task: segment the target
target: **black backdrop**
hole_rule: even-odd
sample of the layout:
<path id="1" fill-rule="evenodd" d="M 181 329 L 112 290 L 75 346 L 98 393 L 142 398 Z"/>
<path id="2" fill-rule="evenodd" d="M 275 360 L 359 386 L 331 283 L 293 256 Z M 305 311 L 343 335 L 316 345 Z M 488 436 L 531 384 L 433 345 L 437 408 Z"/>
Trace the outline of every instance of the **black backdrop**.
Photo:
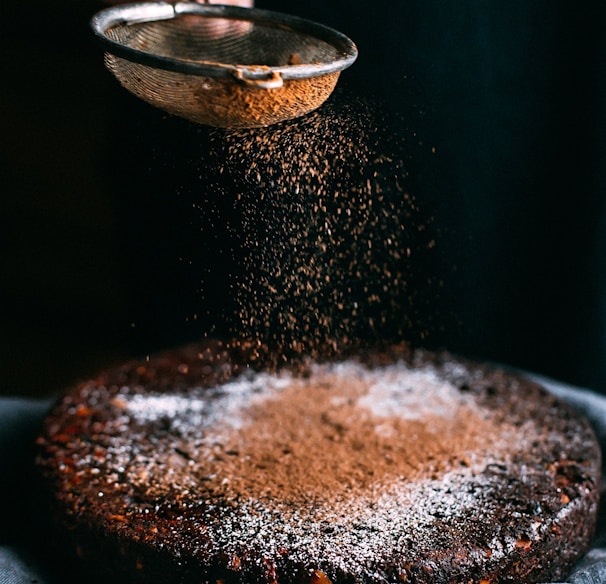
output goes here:
<path id="1" fill-rule="evenodd" d="M 471 356 L 513 364 L 606 392 L 606 172 L 602 163 L 606 152 L 606 5 L 602 2 L 483 2 L 479 0 L 433 1 L 408 0 L 370 3 L 318 0 L 288 4 L 267 0 L 258 6 L 299 14 L 336 27 L 351 36 L 361 49 L 358 63 L 343 76 L 343 90 L 383 100 L 394 114 L 394 129 L 403 124 L 436 154 L 418 161 L 416 195 L 433 209 L 438 224 L 445 282 L 440 308 L 458 319 L 435 336 L 434 343 Z M 3 271 L 0 380 L 1 393 L 44 394 L 113 361 L 197 336 L 201 326 L 182 319 L 194 295 L 169 243 L 179 240 L 181 218 L 170 205 L 171 192 L 143 184 L 138 177 L 152 166 L 150 177 L 163 176 L 157 166 L 183 147 L 166 141 L 188 131 L 126 95 L 103 69 L 101 58 L 90 37 L 86 21 L 100 5 L 70 1 L 60 5 L 40 2 L 3 5 L 0 26 L 2 82 L 2 197 L 0 203 L 0 266 Z M 164 130 L 160 146 L 152 144 Z"/>
<path id="2" fill-rule="evenodd" d="M 601 389 L 606 388 L 606 57 L 606 4 L 598 2 L 490 2 L 475 0 L 461 2 L 412 0 L 401 2 L 376 1 L 372 7 L 345 1 L 305 2 L 304 14 L 340 28 L 355 39 L 360 49 L 360 60 L 346 78 L 363 92 L 377 94 L 389 102 L 394 111 L 413 117 L 415 108 L 424 114 L 416 122 L 421 139 L 436 146 L 436 158 L 420 170 L 419 191 L 435 206 L 446 263 L 457 267 L 455 274 L 445 275 L 446 288 L 443 300 L 459 317 L 463 326 L 446 329 L 439 341 L 455 350 L 542 371 L 567 380 Z M 267 1 L 266 5 L 278 9 L 281 3 Z"/>

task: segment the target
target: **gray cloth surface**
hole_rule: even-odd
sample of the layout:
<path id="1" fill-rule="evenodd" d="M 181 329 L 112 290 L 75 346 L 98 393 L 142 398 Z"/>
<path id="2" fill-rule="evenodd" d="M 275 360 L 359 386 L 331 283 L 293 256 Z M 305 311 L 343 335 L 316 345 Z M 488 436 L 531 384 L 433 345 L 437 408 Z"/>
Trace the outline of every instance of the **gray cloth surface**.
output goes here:
<path id="1" fill-rule="evenodd" d="M 10 499 L 12 506 L 17 493 L 26 493 L 27 489 L 21 490 L 19 476 L 27 476 L 27 461 L 31 461 L 30 455 L 33 441 L 42 418 L 49 405 L 48 401 L 41 401 L 5 398 L 0 400 L 0 468 L 9 469 L 8 473 L 0 478 L 0 496 Z M 38 559 L 38 550 L 32 549 L 27 540 L 11 541 L 11 513 L 0 506 L 0 584 L 52 584 L 58 580 L 46 574 L 40 566 Z M 554 393 L 570 403 L 589 419 L 595 430 L 603 449 L 606 445 L 606 397 L 594 392 L 560 383 L 540 376 L 530 375 Z M 606 584 L 606 521 L 602 520 L 599 525 L 593 549 L 577 566 L 568 579 L 568 584 Z M 604 489 L 602 485 L 602 498 L 604 498 Z M 16 506 L 20 507 L 18 500 Z"/>
<path id="2" fill-rule="evenodd" d="M 38 572 L 36 561 L 30 557 L 30 552 L 19 547 L 3 546 L 0 549 L 0 584 L 43 584 L 46 582 Z"/>

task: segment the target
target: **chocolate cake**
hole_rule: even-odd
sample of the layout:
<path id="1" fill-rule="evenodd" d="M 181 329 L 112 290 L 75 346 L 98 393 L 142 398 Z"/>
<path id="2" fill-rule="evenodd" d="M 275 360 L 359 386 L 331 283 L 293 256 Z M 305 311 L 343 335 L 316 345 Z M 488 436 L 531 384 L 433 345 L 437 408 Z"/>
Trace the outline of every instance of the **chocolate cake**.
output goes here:
<path id="1" fill-rule="evenodd" d="M 595 526 L 599 492 L 600 452 L 595 436 L 585 420 L 537 384 L 499 368 L 403 347 L 367 352 L 332 363 L 308 363 L 297 368 L 263 369 L 263 360 L 236 345 L 204 345 L 175 350 L 110 370 L 67 391 L 50 413 L 39 441 L 39 466 L 52 499 L 58 524 L 88 571 L 103 581 L 224 584 L 451 583 L 548 582 L 564 578 L 575 561 L 588 549 Z"/>

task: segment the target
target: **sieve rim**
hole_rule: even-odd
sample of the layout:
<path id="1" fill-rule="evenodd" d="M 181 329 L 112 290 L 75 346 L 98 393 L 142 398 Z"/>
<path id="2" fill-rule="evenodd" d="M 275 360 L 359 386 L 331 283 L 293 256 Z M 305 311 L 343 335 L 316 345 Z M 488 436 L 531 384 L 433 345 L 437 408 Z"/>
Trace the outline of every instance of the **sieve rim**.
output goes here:
<path id="1" fill-rule="evenodd" d="M 143 2 L 119 5 L 101 10 L 92 17 L 90 24 L 95 36 L 109 53 L 132 62 L 151 67 L 175 72 L 201 76 L 220 77 L 235 77 L 243 81 L 259 82 L 260 87 L 264 80 L 278 77 L 284 80 L 317 77 L 342 71 L 354 63 L 358 55 L 357 47 L 351 39 L 342 33 L 328 26 L 300 17 L 269 10 L 222 5 L 211 5 L 190 1 L 160 2 Z M 340 56 L 333 60 L 321 63 L 273 66 L 232 64 L 207 61 L 193 61 L 160 55 L 127 46 L 108 37 L 107 31 L 117 25 L 127 25 L 171 19 L 187 14 L 219 18 L 225 18 L 287 28 L 299 33 L 304 33 L 330 44 L 339 51 Z"/>

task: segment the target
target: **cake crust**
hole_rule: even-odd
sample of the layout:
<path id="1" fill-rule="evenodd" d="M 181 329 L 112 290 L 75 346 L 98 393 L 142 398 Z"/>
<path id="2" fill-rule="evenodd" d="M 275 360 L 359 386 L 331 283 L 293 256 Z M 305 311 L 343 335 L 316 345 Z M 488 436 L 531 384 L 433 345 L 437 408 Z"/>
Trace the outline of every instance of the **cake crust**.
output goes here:
<path id="1" fill-rule="evenodd" d="M 312 363 L 271 373 L 264 370 L 262 358 L 237 344 L 193 345 L 111 369 L 71 389 L 53 406 L 38 442 L 38 462 L 59 524 L 90 573 L 105 581 L 247 584 L 434 583 L 546 582 L 564 578 L 575 561 L 588 550 L 595 527 L 599 494 L 600 448 L 590 427 L 580 415 L 536 383 L 502 369 L 454 357 L 400 347 L 364 352 L 336 363 Z"/>

